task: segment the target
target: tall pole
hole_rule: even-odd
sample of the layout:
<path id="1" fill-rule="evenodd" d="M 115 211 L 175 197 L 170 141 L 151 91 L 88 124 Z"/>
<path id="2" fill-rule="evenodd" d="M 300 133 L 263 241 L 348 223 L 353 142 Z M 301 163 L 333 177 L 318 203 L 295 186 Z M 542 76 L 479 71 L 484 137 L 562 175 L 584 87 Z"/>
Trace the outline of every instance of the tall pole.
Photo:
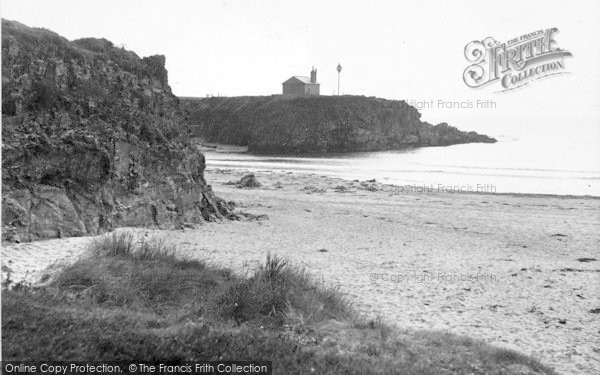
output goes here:
<path id="1" fill-rule="evenodd" d="M 342 69 L 341 65 L 338 63 L 337 69 L 338 75 L 338 96 L 340 96 L 340 73 Z"/>

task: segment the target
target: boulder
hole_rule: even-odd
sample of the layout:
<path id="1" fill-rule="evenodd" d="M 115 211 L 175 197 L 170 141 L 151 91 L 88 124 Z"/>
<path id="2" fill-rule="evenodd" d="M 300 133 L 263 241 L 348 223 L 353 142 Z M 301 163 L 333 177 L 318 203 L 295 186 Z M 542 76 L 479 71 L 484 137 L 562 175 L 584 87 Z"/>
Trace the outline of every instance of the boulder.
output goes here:
<path id="1" fill-rule="evenodd" d="M 239 188 L 252 188 L 259 187 L 263 186 L 259 183 L 254 174 L 247 174 L 238 181 L 230 181 L 224 184 L 230 185 L 234 185 L 238 187 Z"/>

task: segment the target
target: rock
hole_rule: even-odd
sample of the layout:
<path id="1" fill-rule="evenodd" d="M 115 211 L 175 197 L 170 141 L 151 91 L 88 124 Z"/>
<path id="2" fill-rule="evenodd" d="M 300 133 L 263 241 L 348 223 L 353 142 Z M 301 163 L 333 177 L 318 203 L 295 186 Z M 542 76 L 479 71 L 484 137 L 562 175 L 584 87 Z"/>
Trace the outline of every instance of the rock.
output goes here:
<path id="1" fill-rule="evenodd" d="M 234 185 L 238 187 L 239 188 L 251 188 L 263 186 L 258 182 L 254 174 L 248 174 L 240 179 L 239 181 L 230 181 L 224 184 L 229 185 Z"/>
<path id="2" fill-rule="evenodd" d="M 2 68 L 2 183 L 2 234 L 5 241 L 30 241 L 47 238 L 96 234 L 121 226 L 157 226 L 163 228 L 175 227 L 184 222 L 198 223 L 207 220 L 235 217 L 228 205 L 216 198 L 204 178 L 205 158 L 188 141 L 189 130 L 184 124 L 178 100 L 172 93 L 168 83 L 164 56 L 152 56 L 141 59 L 132 52 L 115 47 L 108 40 L 88 38 L 70 42 L 52 31 L 30 28 L 17 22 L 2 20 L 3 63 Z"/>
<path id="3" fill-rule="evenodd" d="M 248 221 L 254 221 L 269 220 L 269 219 L 268 215 L 264 214 L 260 214 L 258 215 L 242 211 L 239 211 L 239 216 L 240 216 Z"/>
<path id="4" fill-rule="evenodd" d="M 312 186 L 306 186 L 299 190 L 304 191 L 308 194 L 317 193 L 325 193 L 326 191 L 325 189 L 319 188 Z"/>
<path id="5" fill-rule="evenodd" d="M 590 262 L 597 261 L 597 259 L 593 258 L 587 258 L 583 257 L 585 258 L 578 258 L 577 260 L 580 262 Z"/>
<path id="6" fill-rule="evenodd" d="M 240 187 L 247 187 L 251 188 L 256 187 L 260 187 L 261 185 L 253 174 L 249 174 L 245 176 L 238 182 L 237 186 Z"/>
<path id="7" fill-rule="evenodd" d="M 479 142 L 492 143 L 497 141 L 485 135 L 461 131 L 445 123 L 434 125 L 421 121 L 419 111 L 405 102 L 360 96 L 325 96 L 294 98 L 286 98 L 279 95 L 272 96 L 193 98 L 181 98 L 181 107 L 189 114 L 187 122 L 195 124 L 194 131 L 208 141 L 248 147 L 248 151 L 253 152 L 277 154 L 371 151 L 402 149 L 429 146 L 441 146 L 464 143 Z"/>

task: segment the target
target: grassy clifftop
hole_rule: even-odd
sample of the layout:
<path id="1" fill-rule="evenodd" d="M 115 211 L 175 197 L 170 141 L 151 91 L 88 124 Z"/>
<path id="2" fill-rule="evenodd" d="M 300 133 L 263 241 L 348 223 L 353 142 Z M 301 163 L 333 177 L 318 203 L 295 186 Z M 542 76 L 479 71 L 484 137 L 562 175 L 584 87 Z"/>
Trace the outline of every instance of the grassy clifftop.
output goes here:
<path id="1" fill-rule="evenodd" d="M 492 143 L 496 140 L 485 135 L 461 131 L 445 123 L 434 125 L 420 120 L 421 115 L 415 108 L 402 101 L 359 96 L 329 96 L 290 98 L 275 96 L 199 98 L 181 98 L 181 105 L 188 117 L 188 122 L 193 125 L 195 133 L 213 142 L 248 146 L 249 151 L 265 153 L 344 152 L 401 149 L 413 147 L 438 146 L 476 142 Z"/>

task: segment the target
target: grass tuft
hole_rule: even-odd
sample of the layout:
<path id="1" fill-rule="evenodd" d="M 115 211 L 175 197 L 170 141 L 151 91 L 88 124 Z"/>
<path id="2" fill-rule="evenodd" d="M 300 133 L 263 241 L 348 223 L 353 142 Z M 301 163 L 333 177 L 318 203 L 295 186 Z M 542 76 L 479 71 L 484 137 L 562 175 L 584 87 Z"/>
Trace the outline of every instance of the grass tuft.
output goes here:
<path id="1" fill-rule="evenodd" d="M 176 261 L 176 247 L 167 244 L 163 239 L 141 237 L 137 242 L 131 233 L 126 232 L 114 233 L 101 236 L 93 240 L 89 249 L 92 254 L 97 257 L 110 257 L 133 258 L 141 260 L 151 260 Z"/>
<path id="2" fill-rule="evenodd" d="M 288 262 L 276 256 L 273 256 L 268 252 L 265 265 L 261 269 L 260 275 L 268 282 L 272 284 L 277 282 L 282 275 L 284 271 L 288 266 Z"/>
<path id="3" fill-rule="evenodd" d="M 334 289 L 317 286 L 310 278 L 307 271 L 293 267 L 286 261 L 278 257 L 269 254 L 264 265 L 260 267 L 254 275 L 247 279 L 242 279 L 232 284 L 218 301 L 222 318 L 234 319 L 237 323 L 255 321 L 264 324 L 272 324 L 280 326 L 287 322 L 289 317 L 295 317 L 294 324 L 301 322 L 308 324 L 327 319 L 342 319 L 347 317 L 350 306 L 349 302 Z"/>
<path id="4" fill-rule="evenodd" d="M 134 242 L 133 235 L 127 232 L 118 233 L 116 232 L 112 232 L 114 233 L 101 236 L 94 239 L 90 246 L 91 253 L 98 256 L 113 257 L 121 256 L 123 257 L 130 256 L 133 252 Z"/>

